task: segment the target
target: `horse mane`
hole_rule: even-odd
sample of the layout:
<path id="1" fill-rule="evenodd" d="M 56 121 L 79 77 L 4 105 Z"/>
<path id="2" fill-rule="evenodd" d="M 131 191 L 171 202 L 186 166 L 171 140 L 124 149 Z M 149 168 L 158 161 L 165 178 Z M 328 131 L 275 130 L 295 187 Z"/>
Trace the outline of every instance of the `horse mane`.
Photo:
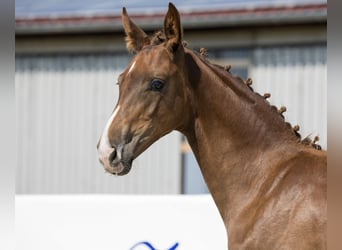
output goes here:
<path id="1" fill-rule="evenodd" d="M 201 48 L 199 52 L 192 50 L 191 51 L 198 57 L 203 61 L 217 69 L 224 72 L 228 73 L 234 80 L 240 84 L 246 85 L 258 98 L 262 98 L 271 108 L 272 112 L 278 115 L 282 118 L 286 128 L 292 131 L 293 135 L 295 136 L 297 141 L 301 144 L 315 148 L 317 150 L 322 150 L 321 146 L 317 142 L 319 141 L 319 137 L 315 135 L 314 139 L 309 138 L 311 135 L 306 136 L 303 140 L 299 130 L 300 129 L 299 125 L 292 126 L 291 123 L 287 122 L 283 114 L 286 110 L 285 106 L 278 108 L 274 105 L 271 105 L 267 99 L 272 95 L 270 93 L 266 93 L 263 95 L 261 95 L 252 88 L 252 79 L 250 78 L 244 81 L 241 77 L 237 75 L 233 75 L 230 70 L 231 70 L 231 65 L 224 66 L 212 63 L 206 59 L 207 49 Z M 150 46 L 158 45 L 163 43 L 167 40 L 163 31 L 156 31 L 150 38 Z M 185 48 L 188 45 L 186 41 L 181 42 Z"/>

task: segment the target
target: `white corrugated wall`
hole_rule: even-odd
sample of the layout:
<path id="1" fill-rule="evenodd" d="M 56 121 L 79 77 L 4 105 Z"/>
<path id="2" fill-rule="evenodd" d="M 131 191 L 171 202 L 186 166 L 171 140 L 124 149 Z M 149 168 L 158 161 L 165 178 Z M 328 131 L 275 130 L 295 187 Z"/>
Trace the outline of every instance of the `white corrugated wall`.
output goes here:
<path id="1" fill-rule="evenodd" d="M 160 140 L 135 161 L 132 170 L 126 177 L 116 177 L 105 173 L 97 158 L 96 144 L 115 105 L 118 95 L 118 88 L 115 83 L 118 75 L 129 62 L 129 58 L 125 55 L 57 55 L 53 56 L 16 56 L 16 74 L 17 144 L 16 193 L 146 193 L 166 193 L 175 194 L 181 192 L 181 168 L 180 135 L 175 132 Z"/>
<path id="2" fill-rule="evenodd" d="M 97 141 L 114 107 L 118 94 L 118 88 L 115 84 L 117 76 L 128 63 L 129 59 L 125 54 L 107 55 L 95 55 L 16 56 L 16 85 L 18 162 L 16 179 L 17 193 L 180 193 L 182 184 L 180 142 L 180 135 L 175 132 L 160 140 L 136 160 L 129 175 L 122 177 L 115 177 L 105 173 L 102 167 L 98 162 L 96 148 Z M 302 137 L 320 135 L 320 143 L 325 149 L 327 144 L 326 99 L 326 47 L 322 45 L 311 45 L 309 46 L 266 47 L 253 49 L 251 55 L 252 63 L 249 69 L 249 74 L 253 80 L 253 88 L 261 94 L 269 91 L 272 95 L 269 101 L 279 107 L 283 105 L 287 106 L 286 119 L 293 125 L 300 124 Z"/>
<path id="3" fill-rule="evenodd" d="M 322 45 L 313 45 L 304 47 L 299 46 L 295 47 L 278 47 L 258 48 L 252 51 L 253 63 L 250 70 L 253 81 L 253 88 L 261 94 L 267 92 L 271 93 L 270 102 L 278 107 L 285 105 L 288 110 L 284 114 L 287 121 L 289 121 L 293 126 L 297 124 L 300 126 L 300 133 L 303 138 L 311 134 L 311 138 L 318 134 L 320 138 L 319 144 L 326 150 L 327 144 L 327 97 L 326 52 L 326 47 Z"/>

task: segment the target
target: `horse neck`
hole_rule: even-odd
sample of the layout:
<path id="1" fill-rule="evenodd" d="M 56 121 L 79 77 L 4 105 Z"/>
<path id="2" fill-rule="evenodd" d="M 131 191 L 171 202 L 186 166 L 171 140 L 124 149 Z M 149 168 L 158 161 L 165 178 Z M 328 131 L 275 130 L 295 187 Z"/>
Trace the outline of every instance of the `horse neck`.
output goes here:
<path id="1" fill-rule="evenodd" d="M 291 152 L 297 143 L 292 132 L 280 116 L 263 98 L 249 89 L 242 80 L 233 76 L 225 70 L 213 65 L 201 58 L 192 51 L 186 50 L 186 62 L 189 81 L 189 92 L 193 114 L 189 128 L 183 131 L 187 138 L 199 164 L 203 175 L 222 216 L 226 217 L 229 212 L 234 210 L 234 205 L 239 206 L 239 200 L 243 200 L 243 195 L 251 192 L 250 188 L 256 188 L 255 180 L 262 179 L 272 166 L 272 155 L 282 152 Z M 227 203 L 231 204 L 229 208 L 224 207 Z M 283 150 L 287 146 L 290 150 Z"/>

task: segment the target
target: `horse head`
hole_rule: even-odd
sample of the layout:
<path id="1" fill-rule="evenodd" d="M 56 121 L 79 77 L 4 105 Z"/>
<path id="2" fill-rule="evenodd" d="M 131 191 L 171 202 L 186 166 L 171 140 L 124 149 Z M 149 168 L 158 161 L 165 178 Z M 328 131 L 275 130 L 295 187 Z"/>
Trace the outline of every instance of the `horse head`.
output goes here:
<path id="1" fill-rule="evenodd" d="M 128 16 L 125 8 L 123 8 L 122 19 L 125 32 L 127 49 L 135 54 L 128 66 L 118 78 L 119 96 L 116 106 L 104 130 L 97 146 L 100 161 L 108 172 L 117 175 L 125 175 L 131 170 L 132 161 L 136 158 L 152 144 L 161 137 L 175 129 L 180 129 L 186 125 L 187 117 L 186 107 L 188 106 L 188 99 L 185 86 L 187 82 L 187 76 L 185 68 L 184 49 L 181 41 L 182 33 L 179 14 L 176 8 L 170 3 L 164 22 L 164 34 L 158 33 L 153 37 L 149 37 L 142 29 L 135 25 Z"/>

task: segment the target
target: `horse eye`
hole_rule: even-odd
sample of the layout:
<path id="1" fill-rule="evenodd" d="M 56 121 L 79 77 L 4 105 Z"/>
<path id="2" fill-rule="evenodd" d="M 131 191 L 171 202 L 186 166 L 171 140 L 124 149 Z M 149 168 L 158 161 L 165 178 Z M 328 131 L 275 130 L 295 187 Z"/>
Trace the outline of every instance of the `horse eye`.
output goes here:
<path id="1" fill-rule="evenodd" d="M 162 80 L 158 79 L 154 79 L 154 81 L 153 79 L 150 85 L 150 89 L 153 91 L 161 91 L 164 86 L 164 82 Z"/>

